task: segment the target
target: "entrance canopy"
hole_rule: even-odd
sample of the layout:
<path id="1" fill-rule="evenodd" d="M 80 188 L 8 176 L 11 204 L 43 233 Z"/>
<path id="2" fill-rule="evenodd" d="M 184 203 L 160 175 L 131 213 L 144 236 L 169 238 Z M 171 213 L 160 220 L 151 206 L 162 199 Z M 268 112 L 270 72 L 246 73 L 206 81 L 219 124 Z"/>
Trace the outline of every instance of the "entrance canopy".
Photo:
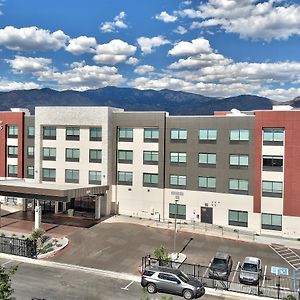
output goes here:
<path id="1" fill-rule="evenodd" d="M 63 185 L 58 185 L 54 183 L 44 183 L 26 182 L 22 180 L 0 180 L 0 195 L 3 196 L 18 197 L 30 199 L 59 201 L 69 202 L 71 198 L 77 198 L 87 196 L 99 196 L 104 195 L 109 188 L 108 186 L 99 186 L 95 185 L 87 186 L 81 186 L 73 184 Z"/>

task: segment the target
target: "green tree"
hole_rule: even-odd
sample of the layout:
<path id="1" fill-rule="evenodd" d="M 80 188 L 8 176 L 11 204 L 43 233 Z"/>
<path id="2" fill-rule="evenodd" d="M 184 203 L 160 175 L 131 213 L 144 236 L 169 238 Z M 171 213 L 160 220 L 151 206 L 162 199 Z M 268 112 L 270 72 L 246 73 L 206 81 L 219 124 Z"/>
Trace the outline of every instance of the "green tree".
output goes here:
<path id="1" fill-rule="evenodd" d="M 289 295 L 285 297 L 284 296 L 283 300 L 296 300 L 296 297 L 292 296 L 294 295 Z"/>
<path id="2" fill-rule="evenodd" d="M 168 252 L 164 246 L 160 246 L 160 247 L 155 249 L 154 251 L 154 255 L 159 261 L 161 266 L 162 265 L 168 265 L 168 264 L 171 260 L 171 259 Z"/>
<path id="3" fill-rule="evenodd" d="M 14 266 L 7 269 L 1 266 L 0 267 L 0 299 L 3 300 L 10 300 L 14 299 L 12 297 L 14 290 L 11 286 L 11 277 L 17 270 L 18 266 Z"/>

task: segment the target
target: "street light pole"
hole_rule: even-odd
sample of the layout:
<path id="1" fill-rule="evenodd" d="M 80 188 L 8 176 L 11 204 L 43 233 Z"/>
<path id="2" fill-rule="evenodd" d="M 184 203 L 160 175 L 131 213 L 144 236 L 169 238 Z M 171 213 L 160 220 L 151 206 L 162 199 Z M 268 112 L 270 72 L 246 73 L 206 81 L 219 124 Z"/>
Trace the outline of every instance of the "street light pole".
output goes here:
<path id="1" fill-rule="evenodd" d="M 178 206 L 177 202 L 178 204 L 179 199 L 175 199 L 175 218 L 174 233 L 174 253 L 176 253 L 176 240 L 177 224 L 177 216 Z"/>

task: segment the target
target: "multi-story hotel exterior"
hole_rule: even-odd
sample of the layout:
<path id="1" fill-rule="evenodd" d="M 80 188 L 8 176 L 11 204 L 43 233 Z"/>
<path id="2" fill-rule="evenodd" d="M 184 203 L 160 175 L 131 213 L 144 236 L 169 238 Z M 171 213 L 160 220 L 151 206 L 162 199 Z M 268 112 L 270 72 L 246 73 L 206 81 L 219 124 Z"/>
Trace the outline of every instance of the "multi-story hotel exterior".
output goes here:
<path id="1" fill-rule="evenodd" d="M 0 112 L 0 174 L 2 181 L 0 185 L 0 194 L 7 195 L 7 180 L 17 177 L 25 181 L 24 186 L 30 181 L 55 189 L 67 188 L 72 189 L 65 201 L 44 197 L 42 208 L 58 213 L 70 208 L 82 212 L 90 212 L 94 218 L 115 213 L 146 218 L 156 218 L 162 220 L 177 218 L 189 221 L 210 223 L 225 227 L 240 228 L 258 233 L 273 234 L 283 236 L 300 236 L 300 186 L 298 177 L 300 173 L 300 111 L 283 107 L 271 111 L 235 112 L 231 113 L 219 112 L 212 116 L 170 116 L 165 112 L 126 112 L 121 109 L 106 107 L 36 107 L 35 116 L 28 116 L 21 112 Z M 106 187 L 99 193 L 90 193 L 89 187 Z"/>

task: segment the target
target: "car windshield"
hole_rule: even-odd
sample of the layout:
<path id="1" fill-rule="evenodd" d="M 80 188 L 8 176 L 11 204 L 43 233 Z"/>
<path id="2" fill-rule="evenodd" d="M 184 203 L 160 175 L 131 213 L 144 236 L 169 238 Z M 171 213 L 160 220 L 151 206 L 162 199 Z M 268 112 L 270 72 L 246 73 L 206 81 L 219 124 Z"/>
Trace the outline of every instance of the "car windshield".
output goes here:
<path id="1" fill-rule="evenodd" d="M 226 260 L 218 258 L 214 258 L 211 266 L 214 269 L 219 269 L 221 270 L 226 269 Z"/>
<path id="2" fill-rule="evenodd" d="M 179 272 L 178 276 L 182 281 L 186 283 L 187 282 L 189 281 L 189 277 L 184 273 L 183 272 Z"/>
<path id="3" fill-rule="evenodd" d="M 252 263 L 244 263 L 242 269 L 245 271 L 253 272 L 257 272 L 258 270 L 257 265 Z"/>

